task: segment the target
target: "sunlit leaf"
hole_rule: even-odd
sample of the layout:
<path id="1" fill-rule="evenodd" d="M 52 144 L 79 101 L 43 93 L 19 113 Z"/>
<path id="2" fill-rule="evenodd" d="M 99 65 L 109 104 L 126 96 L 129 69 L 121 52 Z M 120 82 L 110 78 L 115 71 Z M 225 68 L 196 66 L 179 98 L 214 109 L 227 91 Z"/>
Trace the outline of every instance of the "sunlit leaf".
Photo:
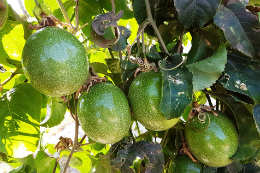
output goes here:
<path id="1" fill-rule="evenodd" d="M 193 91 L 195 92 L 211 86 L 217 80 L 224 70 L 226 62 L 227 62 L 227 52 L 225 47 L 223 46 L 222 46 L 217 53 L 212 56 L 211 57 L 201 61 L 191 64 L 187 65 L 188 69 L 193 73 Z"/>
<path id="2" fill-rule="evenodd" d="M 42 123 L 41 122 L 41 126 L 50 128 L 60 124 L 62 121 L 64 119 L 67 107 L 67 103 L 62 101 L 62 103 L 59 98 L 54 97 L 52 99 L 51 97 L 51 102 L 49 104 L 50 110 L 51 108 L 50 115 L 48 115 L 48 119 Z"/>
<path id="3" fill-rule="evenodd" d="M 26 148 L 30 151 L 36 151 L 40 134 L 39 127 L 40 116 L 41 104 L 41 94 L 37 91 L 29 84 L 25 83 L 26 84 L 21 84 L 16 86 L 1 97 L 0 104 L 0 118 L 1 116 L 0 126 L 3 127 L 0 131 L 0 151 L 1 151 L 9 155 L 13 155 L 18 152 L 17 150 L 19 145 L 24 144 Z"/>
<path id="4" fill-rule="evenodd" d="M 37 171 L 37 173 L 42 173 L 53 172 L 55 165 L 56 161 L 55 158 L 48 157 L 44 151 L 42 150 L 40 150 L 40 152 L 39 150 L 35 159 L 35 167 Z"/>

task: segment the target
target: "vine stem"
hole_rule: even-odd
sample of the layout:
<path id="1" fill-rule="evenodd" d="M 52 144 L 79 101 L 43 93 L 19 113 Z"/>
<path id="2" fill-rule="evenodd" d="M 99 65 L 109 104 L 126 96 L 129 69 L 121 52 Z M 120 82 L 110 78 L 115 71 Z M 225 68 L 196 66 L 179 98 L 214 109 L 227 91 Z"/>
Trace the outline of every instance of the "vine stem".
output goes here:
<path id="1" fill-rule="evenodd" d="M 79 26 L 79 0 L 74 1 L 76 2 L 76 12 L 75 16 L 76 14 L 75 19 L 75 23 L 76 27 L 75 25 L 75 31 L 73 32 L 77 31 L 77 30 Z"/>
<path id="2" fill-rule="evenodd" d="M 71 26 L 72 26 L 72 25 L 69 18 L 65 8 L 61 0 L 57 0 L 57 2 L 61 10 L 63 15 L 66 22 L 67 23 Z"/>
<path id="3" fill-rule="evenodd" d="M 166 130 L 164 133 L 164 135 L 162 139 L 161 144 L 162 148 L 163 148 L 166 142 L 167 136 L 169 130 Z"/>
<path id="4" fill-rule="evenodd" d="M 115 5 L 114 0 L 111 0 L 112 11 L 115 13 Z"/>
<path id="5" fill-rule="evenodd" d="M 0 86 L 4 86 L 6 84 L 11 80 L 12 80 L 12 79 L 15 75 L 20 74 L 16 72 L 22 68 L 18 68 L 17 70 L 16 68 L 16 71 L 12 73 L 10 77 L 6 79 L 3 83 L 0 83 Z"/>
<path id="6" fill-rule="evenodd" d="M 38 6 L 41 4 L 37 1 L 39 0 L 34 0 L 37 7 Z"/>
<path id="7" fill-rule="evenodd" d="M 139 122 L 135 121 L 137 130 L 138 132 L 138 136 L 141 134 L 138 123 Z"/>
<path id="8" fill-rule="evenodd" d="M 149 0 L 145 0 L 146 7 L 148 19 L 156 34 L 165 52 L 165 53 L 169 54 L 169 53 L 165 44 L 163 41 L 163 40 L 155 23 L 152 16 L 150 7 Z"/>
<path id="9" fill-rule="evenodd" d="M 210 97 L 209 94 L 205 93 L 207 99 L 209 103 L 210 107 L 213 107 L 213 105 Z"/>
<path id="10" fill-rule="evenodd" d="M 69 165 L 69 163 L 72 157 L 74 151 L 77 149 L 78 145 L 78 127 L 79 125 L 77 113 L 77 109 L 75 109 L 75 131 L 74 144 L 71 151 L 66 163 L 64 170 L 64 172 L 62 173 L 66 173 L 67 169 Z M 76 97 L 74 92 L 74 104 L 76 108 L 77 106 L 77 102 Z M 70 111 L 71 113 L 71 110 Z"/>
<path id="11" fill-rule="evenodd" d="M 134 44 L 138 39 L 140 35 L 144 30 L 147 25 L 151 23 L 148 21 L 147 21 L 143 23 L 141 27 L 140 29 L 139 27 L 139 32 L 138 32 L 136 37 L 132 44 L 131 45 L 130 47 L 131 49 Z"/>

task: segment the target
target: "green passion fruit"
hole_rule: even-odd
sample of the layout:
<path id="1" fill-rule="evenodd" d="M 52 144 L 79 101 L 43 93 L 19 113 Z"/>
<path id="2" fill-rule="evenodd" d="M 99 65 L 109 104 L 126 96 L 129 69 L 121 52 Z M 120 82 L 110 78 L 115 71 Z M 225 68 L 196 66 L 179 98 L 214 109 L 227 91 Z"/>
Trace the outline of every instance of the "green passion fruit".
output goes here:
<path id="1" fill-rule="evenodd" d="M 215 116 L 212 112 L 204 112 L 206 113 L 201 113 L 197 116 L 193 117 L 191 120 L 186 123 L 185 128 L 185 136 L 187 144 L 192 153 L 198 160 L 206 165 L 213 167 L 222 167 L 228 165 L 233 161 L 230 158 L 237 152 L 239 143 L 238 138 L 238 133 L 236 128 L 232 121 L 224 114 L 220 112 L 216 112 L 219 116 Z"/>
<path id="2" fill-rule="evenodd" d="M 133 81 L 130 86 L 129 90 L 129 94 L 128 94 L 133 113 L 134 117 L 143 125 L 147 128 L 154 131 L 161 131 L 166 130 L 172 127 L 178 122 L 179 118 L 177 118 L 169 120 L 166 119 L 160 109 L 160 104 L 162 93 L 161 89 L 162 87 L 162 76 L 161 72 L 158 72 L 150 71 L 148 72 L 144 72 L 138 75 Z"/>
<path id="3" fill-rule="evenodd" d="M 169 166 L 168 173 L 200 173 L 202 172 L 203 164 L 202 164 L 198 162 L 193 162 L 187 155 L 183 154 L 179 154 L 171 161 Z"/>
<path id="4" fill-rule="evenodd" d="M 90 138 L 99 143 L 105 144 L 109 144 L 116 143 L 128 134 L 129 128 L 131 124 L 131 119 L 130 110 L 127 98 L 124 94 L 119 88 L 114 85 L 110 83 L 100 83 L 96 84 L 90 88 L 88 93 L 83 93 L 80 97 L 77 108 L 78 112 L 78 116 L 79 122 L 83 130 Z"/>
<path id="5" fill-rule="evenodd" d="M 8 7 L 7 0 L 0 0 L 0 30 L 2 29 L 7 19 L 8 15 Z"/>
<path id="6" fill-rule="evenodd" d="M 88 60 L 85 48 L 81 43 L 75 36 L 68 32 L 64 30 L 57 27 L 52 26 L 48 26 L 41 29 L 37 31 L 29 37 L 24 47 L 22 55 L 22 62 L 23 70 L 26 76 L 34 88 L 35 88 L 40 92 L 46 95 L 53 97 L 59 97 L 71 94 L 79 89 L 85 81 L 87 79 L 89 67 Z"/>

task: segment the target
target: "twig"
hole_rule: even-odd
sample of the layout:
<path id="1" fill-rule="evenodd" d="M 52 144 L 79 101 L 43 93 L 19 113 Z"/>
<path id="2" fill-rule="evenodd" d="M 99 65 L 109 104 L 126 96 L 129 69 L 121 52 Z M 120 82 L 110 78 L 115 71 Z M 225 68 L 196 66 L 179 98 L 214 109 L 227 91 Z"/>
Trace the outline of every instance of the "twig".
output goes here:
<path id="1" fill-rule="evenodd" d="M 138 123 L 139 122 L 135 121 L 138 133 L 138 136 L 141 134 Z"/>
<path id="2" fill-rule="evenodd" d="M 68 95 L 68 106 L 70 113 L 71 117 L 75 120 L 75 117 L 74 117 L 72 112 L 71 111 L 70 102 L 69 104 L 70 100 L 70 95 Z M 73 97 L 73 99 L 74 99 L 74 98 Z"/>
<path id="3" fill-rule="evenodd" d="M 96 143 L 97 142 L 91 142 L 90 143 L 82 144 L 77 145 L 79 146 L 84 146 Z"/>
<path id="4" fill-rule="evenodd" d="M 131 136 L 133 139 L 133 144 L 137 143 L 135 141 L 135 140 L 134 136 L 132 132 L 131 127 L 129 128 L 129 132 Z"/>
<path id="5" fill-rule="evenodd" d="M 219 99 L 216 99 L 216 110 L 219 111 Z"/>
<path id="6" fill-rule="evenodd" d="M 87 136 L 85 133 L 84 135 L 80 141 L 79 144 L 82 144 L 84 140 Z"/>
<path id="7" fill-rule="evenodd" d="M 108 48 L 110 54 L 112 59 L 114 59 L 114 56 L 112 52 L 111 48 Z"/>
<path id="8" fill-rule="evenodd" d="M 69 165 L 69 163 L 72 157 L 74 151 L 77 149 L 78 145 L 78 127 L 79 125 L 77 113 L 77 109 L 75 109 L 75 131 L 74 144 L 72 149 L 68 158 L 65 166 L 64 171 L 63 173 L 66 173 L 67 169 Z M 74 95 L 74 104 L 76 108 L 77 106 L 77 100 L 75 96 L 75 92 Z"/>
<path id="9" fill-rule="evenodd" d="M 165 53 L 169 54 L 169 53 L 165 44 L 163 41 L 163 40 L 155 23 L 152 16 L 150 7 L 149 0 L 145 0 L 146 7 L 148 19 L 156 34 L 165 52 Z"/>
<path id="10" fill-rule="evenodd" d="M 144 30 L 147 25 L 151 23 L 149 21 L 145 21 L 141 26 L 140 24 L 139 32 L 138 32 L 136 37 L 132 44 L 131 45 L 130 47 L 131 49 L 134 44 L 138 39 L 140 35 Z M 141 28 L 141 29 L 140 30 L 140 28 Z"/>
<path id="11" fill-rule="evenodd" d="M 181 53 L 181 49 L 183 37 L 183 33 L 181 33 L 181 34 L 178 47 L 177 53 L 180 54 L 181 54 L 180 51 Z"/>
<path id="12" fill-rule="evenodd" d="M 209 94 L 205 93 L 207 99 L 209 103 L 210 107 L 213 107 L 213 105 L 210 97 Z"/>
<path id="13" fill-rule="evenodd" d="M 144 35 L 144 31 L 142 31 L 142 44 L 143 50 L 142 50 L 144 58 L 146 58 L 146 53 L 145 44 Z"/>
<path id="14" fill-rule="evenodd" d="M 53 171 L 53 173 L 57 172 L 56 171 L 57 165 L 58 165 L 58 161 L 56 159 L 55 165 Z"/>
<path id="15" fill-rule="evenodd" d="M 65 8 L 61 0 L 57 0 L 57 2 L 61 10 L 64 17 L 66 23 L 68 23 L 71 27 L 72 25 L 69 18 Z M 71 28 L 73 28 L 72 26 Z"/>
<path id="16" fill-rule="evenodd" d="M 3 83 L 0 83 L 0 86 L 4 86 L 6 84 L 11 80 L 12 80 L 12 79 L 15 75 L 20 74 L 16 72 L 22 68 L 18 68 L 17 70 L 16 68 L 16 71 L 12 73 L 10 77 L 6 79 Z"/>

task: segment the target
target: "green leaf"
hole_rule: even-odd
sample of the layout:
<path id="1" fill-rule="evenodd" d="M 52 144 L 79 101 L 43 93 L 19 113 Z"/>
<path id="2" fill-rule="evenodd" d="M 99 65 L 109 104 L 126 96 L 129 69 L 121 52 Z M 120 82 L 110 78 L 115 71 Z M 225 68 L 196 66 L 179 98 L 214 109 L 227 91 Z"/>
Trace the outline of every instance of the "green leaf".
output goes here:
<path id="1" fill-rule="evenodd" d="M 253 162 L 249 163 L 243 165 L 243 170 L 238 173 L 253 173 L 254 172 L 255 173 L 260 172 L 260 164 L 258 163 Z"/>
<path id="2" fill-rule="evenodd" d="M 199 31 L 195 31 L 192 38 L 192 46 L 190 51 L 189 51 L 186 63 L 189 64 L 195 63 L 203 60 L 213 55 L 214 53 L 213 49 L 210 47 L 210 43 L 209 43 L 208 39 L 205 38 L 205 34 L 203 34 L 201 30 Z"/>
<path id="3" fill-rule="evenodd" d="M 129 167 L 133 165 L 133 161 L 138 157 L 142 159 L 143 161 L 146 157 L 149 161 L 149 163 L 146 170 L 147 172 L 154 173 L 163 172 L 164 157 L 162 151 L 161 145 L 157 143 L 153 143 L 148 141 L 140 141 L 135 144 L 131 144 L 127 146 L 126 145 L 124 149 L 119 150 L 117 154 L 117 158 L 116 158 L 110 162 L 115 168 L 120 169 L 121 173 L 134 173 L 134 170 Z"/>
<path id="4" fill-rule="evenodd" d="M 108 74 L 107 69 L 108 71 L 108 67 L 103 63 L 93 62 L 95 63 L 90 63 L 90 66 L 93 68 L 94 72 L 99 73 L 106 74 L 104 75 Z"/>
<path id="5" fill-rule="evenodd" d="M 222 46 L 217 53 L 209 58 L 206 59 L 192 64 L 187 65 L 188 69 L 193 73 L 193 91 L 195 92 L 211 86 L 217 80 L 224 70 L 226 62 L 227 62 L 227 52 L 225 47 L 223 46 Z"/>
<path id="6" fill-rule="evenodd" d="M 253 114 L 257 129 L 260 135 L 260 104 L 259 104 L 255 106 L 254 106 L 253 110 Z"/>
<path id="7" fill-rule="evenodd" d="M 214 97 L 215 96 L 224 103 L 225 103 L 232 112 L 236 120 L 237 125 L 239 133 L 239 148 L 236 154 L 231 159 L 239 161 L 240 160 L 245 160 L 249 157 L 255 154 L 259 146 L 258 142 L 260 138 L 259 139 L 259 134 L 257 130 L 253 116 L 241 102 L 236 101 L 231 97 L 225 94 L 217 93 L 212 93 Z"/>
<path id="8" fill-rule="evenodd" d="M 236 173 L 242 170 L 243 166 L 240 162 L 236 161 L 232 162 L 231 164 L 227 165 L 227 169 L 229 173 Z"/>
<path id="9" fill-rule="evenodd" d="M 174 2 L 178 15 L 180 21 L 185 28 L 188 28 L 192 26 L 195 27 L 201 27 L 212 18 L 215 14 L 221 2 L 221 0 L 196 0 L 198 1 L 190 0 L 185 0 L 187 1 L 179 0 L 175 0 Z"/>
<path id="10" fill-rule="evenodd" d="M 132 4 L 134 12 L 134 16 L 138 24 L 141 25 L 147 18 L 147 14 L 145 1 L 143 0 L 133 0 Z"/>
<path id="11" fill-rule="evenodd" d="M 51 172 L 49 173 L 53 172 L 55 165 L 56 161 L 55 158 L 48 157 L 43 150 L 39 150 L 35 159 L 35 167 L 37 171 L 37 173 L 44 173 Z"/>
<path id="12" fill-rule="evenodd" d="M 83 24 L 89 23 L 89 25 L 88 25 L 82 29 L 83 33 L 88 37 L 90 37 L 90 28 L 92 20 L 92 16 L 95 16 L 102 13 L 102 9 L 98 1 L 88 0 L 81 0 L 83 1 L 79 1 L 79 21 L 80 25 L 85 25 Z M 74 1 L 69 1 L 72 3 L 74 3 Z"/>
<path id="13" fill-rule="evenodd" d="M 260 50 L 259 46 L 260 42 L 259 41 L 260 37 L 258 31 L 259 26 L 260 28 L 260 24 L 259 22 L 254 15 L 247 11 L 244 4 L 239 3 L 235 3 L 233 4 L 231 3 L 225 7 L 221 5 L 214 18 L 214 21 L 216 25 L 222 29 L 227 40 L 231 45 L 234 48 L 240 51 L 246 55 L 250 57 L 255 58 L 257 57 L 259 60 L 260 54 L 259 55 Z"/>
<path id="14" fill-rule="evenodd" d="M 163 78 L 163 92 L 162 99 L 160 104 L 161 112 L 164 114 L 165 118 L 170 119 L 180 117 L 183 113 L 187 106 L 191 103 L 192 99 L 192 75 L 189 71 L 185 66 L 182 66 L 178 68 L 173 70 L 167 71 L 169 70 L 159 70 L 162 72 Z M 179 56 L 181 56 L 180 55 L 176 53 L 174 57 Z"/>
<path id="15" fill-rule="evenodd" d="M 33 10 L 36 5 L 34 0 L 24 0 L 25 7 L 30 16 L 34 17 L 32 16 L 34 16 L 33 11 Z"/>
<path id="16" fill-rule="evenodd" d="M 162 37 L 165 44 L 167 45 L 171 43 L 175 40 L 179 40 L 179 38 L 183 31 L 183 27 L 178 24 L 175 22 L 176 23 L 172 23 L 165 25 L 167 24 L 161 24 L 158 28 L 159 31 Z"/>
<path id="17" fill-rule="evenodd" d="M 257 61 L 250 60 L 245 57 L 245 56 L 238 54 L 235 52 L 230 52 L 228 55 L 227 63 L 224 72 L 224 74 L 219 80 L 223 85 L 226 89 L 246 95 L 252 98 L 256 104 L 260 103 L 260 89 L 259 91 L 260 83 L 260 63 Z"/>
<path id="18" fill-rule="evenodd" d="M 67 107 L 67 103 L 62 101 L 61 103 L 59 98 L 54 97 L 52 98 L 51 99 L 51 103 L 50 101 L 49 105 L 51 109 L 50 115 L 48 117 L 49 119 L 42 124 L 41 122 L 41 126 L 50 128 L 60 124 L 62 121 L 64 119 Z"/>
<path id="19" fill-rule="evenodd" d="M 113 59 L 105 59 L 107 65 L 109 70 L 113 73 L 120 73 L 121 71 L 120 64 L 120 60 L 115 58 L 111 58 Z"/>
<path id="20" fill-rule="evenodd" d="M 16 25 L 13 29 L 13 22 L 6 22 L 5 27 L 6 29 L 10 31 L 9 34 L 4 35 L 2 39 L 3 46 L 5 50 L 9 57 L 10 58 L 14 60 L 21 61 L 22 51 L 25 43 L 24 36 L 23 24 Z"/>
<path id="21" fill-rule="evenodd" d="M 27 157 L 23 158 L 19 158 L 19 161 L 23 164 L 25 172 L 27 173 L 31 173 L 31 172 L 35 171 L 35 167 L 34 169 L 35 163 L 34 158 L 32 154 L 28 155 Z"/>
<path id="22" fill-rule="evenodd" d="M 110 158 L 105 156 L 101 154 L 99 154 L 99 157 L 100 163 L 96 168 L 96 169 L 95 173 L 109 173 L 111 172 L 110 159 Z"/>
<path id="23" fill-rule="evenodd" d="M 0 100 L 0 127 L 2 127 L 0 130 L 0 151 L 12 156 L 12 155 L 19 154 L 17 150 L 20 144 L 24 144 L 26 148 L 30 151 L 35 151 L 37 148 L 40 134 L 39 127 L 40 116 L 41 106 L 41 94 L 36 90 L 28 83 L 23 83 L 25 84 L 20 84 L 16 86 L 12 89 L 3 95 Z"/>
<path id="24" fill-rule="evenodd" d="M 13 21 L 7 21 L 4 27 L 0 30 L 0 36 L 2 45 L 1 43 L 0 46 L 0 64 L 2 64 L 5 69 L 9 71 L 12 70 L 13 72 L 16 67 L 8 62 L 7 59 L 8 57 L 9 59 L 9 56 L 6 51 L 3 43 L 3 37 L 9 35 L 9 34 L 14 28 L 20 24 L 19 22 Z"/>

